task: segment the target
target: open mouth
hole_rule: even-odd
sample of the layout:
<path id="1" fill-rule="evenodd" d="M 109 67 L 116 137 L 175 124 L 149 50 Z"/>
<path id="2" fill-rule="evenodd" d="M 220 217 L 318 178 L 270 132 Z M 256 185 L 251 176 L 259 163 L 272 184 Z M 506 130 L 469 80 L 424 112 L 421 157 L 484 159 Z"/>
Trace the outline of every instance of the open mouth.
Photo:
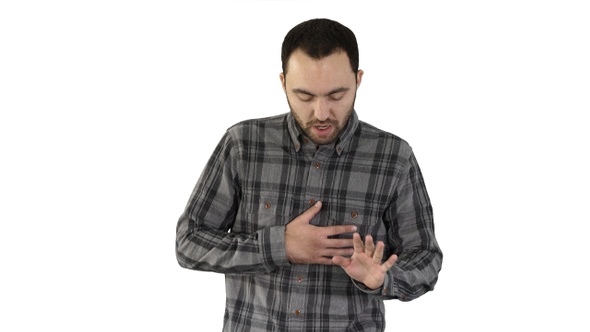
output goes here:
<path id="1" fill-rule="evenodd" d="M 331 125 L 315 125 L 314 128 L 317 134 L 323 135 L 328 133 L 331 131 L 332 127 Z"/>

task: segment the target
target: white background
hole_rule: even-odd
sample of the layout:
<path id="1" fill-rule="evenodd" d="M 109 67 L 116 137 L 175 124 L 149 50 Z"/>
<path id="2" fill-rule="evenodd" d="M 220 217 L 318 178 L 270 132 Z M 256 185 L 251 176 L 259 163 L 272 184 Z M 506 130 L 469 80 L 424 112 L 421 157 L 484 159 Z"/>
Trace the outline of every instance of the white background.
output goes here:
<path id="1" fill-rule="evenodd" d="M 587 331 L 588 280 L 588 168 L 588 112 L 590 108 L 590 12 L 586 1 L 394 1 L 381 3 L 368 1 L 118 1 L 3 1 L 0 5 L 0 279 L 1 331 L 220 331 L 224 308 L 224 275 L 186 270 L 177 266 L 174 250 L 176 222 L 209 155 L 227 127 L 241 120 L 288 112 L 279 81 L 281 41 L 289 29 L 301 21 L 317 17 L 330 17 L 350 27 L 357 35 L 364 78 L 356 99 L 359 118 L 405 138 L 415 150 L 434 206 L 437 237 L 445 255 L 436 290 L 412 302 L 387 301 L 388 331 L 511 331 L 534 330 Z"/>

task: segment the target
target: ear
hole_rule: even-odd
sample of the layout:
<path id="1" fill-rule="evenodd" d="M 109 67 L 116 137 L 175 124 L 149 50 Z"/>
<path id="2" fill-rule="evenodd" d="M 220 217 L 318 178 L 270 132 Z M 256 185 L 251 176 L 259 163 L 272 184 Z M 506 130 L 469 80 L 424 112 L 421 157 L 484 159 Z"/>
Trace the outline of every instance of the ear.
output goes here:
<path id="1" fill-rule="evenodd" d="M 286 93 L 286 87 L 285 76 L 283 72 L 281 72 L 280 75 L 280 79 L 282 87 L 285 93 Z"/>
<path id="2" fill-rule="evenodd" d="M 363 70 L 358 70 L 357 75 L 357 81 L 356 79 L 357 88 L 357 90 L 359 86 L 360 86 L 364 72 Z"/>

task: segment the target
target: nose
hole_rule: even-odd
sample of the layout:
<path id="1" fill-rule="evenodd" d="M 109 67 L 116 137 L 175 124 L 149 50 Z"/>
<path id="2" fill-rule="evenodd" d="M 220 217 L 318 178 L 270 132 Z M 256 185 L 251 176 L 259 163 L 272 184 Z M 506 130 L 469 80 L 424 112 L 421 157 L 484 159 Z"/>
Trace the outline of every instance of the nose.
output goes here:
<path id="1" fill-rule="evenodd" d="M 325 99 L 323 98 L 317 98 L 316 102 L 314 106 L 314 115 L 318 121 L 324 121 L 328 119 L 330 114 L 329 110 L 329 106 Z"/>

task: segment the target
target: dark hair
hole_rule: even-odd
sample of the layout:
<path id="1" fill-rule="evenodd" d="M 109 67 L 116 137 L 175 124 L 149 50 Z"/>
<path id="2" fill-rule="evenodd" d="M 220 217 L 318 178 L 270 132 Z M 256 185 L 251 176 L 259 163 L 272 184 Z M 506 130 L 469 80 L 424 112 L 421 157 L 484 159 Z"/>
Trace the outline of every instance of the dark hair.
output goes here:
<path id="1" fill-rule="evenodd" d="M 281 58 L 283 73 L 286 74 L 287 64 L 291 55 L 295 50 L 300 49 L 314 59 L 321 59 L 332 54 L 337 51 L 343 51 L 347 53 L 352 69 L 355 74 L 358 72 L 359 62 L 359 54 L 357 41 L 353 32 L 345 26 L 335 21 L 327 19 L 313 19 L 303 22 L 297 25 L 290 30 L 285 37 L 282 46 Z"/>

